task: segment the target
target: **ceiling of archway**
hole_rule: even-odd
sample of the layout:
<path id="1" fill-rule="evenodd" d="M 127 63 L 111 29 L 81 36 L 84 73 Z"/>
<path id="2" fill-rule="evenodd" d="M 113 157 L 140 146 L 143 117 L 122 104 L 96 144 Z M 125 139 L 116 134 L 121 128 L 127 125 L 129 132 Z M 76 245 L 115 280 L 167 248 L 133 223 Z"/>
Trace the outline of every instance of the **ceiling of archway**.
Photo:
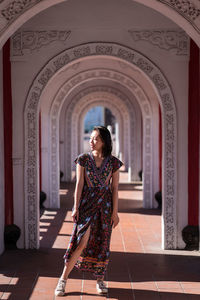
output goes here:
<path id="1" fill-rule="evenodd" d="M 162 13 L 163 15 L 168 16 L 172 19 L 178 24 L 183 24 L 182 28 L 189 34 L 188 30 L 189 26 L 191 30 L 191 35 L 196 36 L 196 43 L 200 42 L 200 0 L 154 0 L 150 1 L 144 0 L 126 0 L 125 5 L 119 1 L 114 1 L 109 2 L 115 9 L 112 11 L 117 11 L 118 7 L 122 6 L 122 8 L 129 4 L 130 6 L 132 2 L 137 2 L 146 6 L 153 9 L 152 12 L 156 10 Z M 7 38 L 12 34 L 22 25 L 28 20 L 40 12 L 56 4 L 63 2 L 68 2 L 73 5 L 73 1 L 55 0 L 56 1 L 48 0 L 4 0 L 0 0 L 0 40 L 7 30 Z M 113 19 L 112 14 L 109 20 L 109 12 L 105 9 L 103 17 L 107 17 L 107 25 L 113 26 Z M 120 23 L 121 18 L 125 23 L 126 19 L 125 14 L 130 14 L 127 9 L 127 13 L 123 8 L 121 16 L 116 20 Z M 100 7 L 104 7 L 101 1 L 92 1 L 96 6 L 97 11 Z M 82 1 L 82 6 L 86 11 L 88 1 L 90 2 L 90 0 L 85 1 Z M 79 5 L 76 0 L 76 10 Z M 79 22 L 79 18 L 77 13 L 77 23 Z M 169 14 L 169 8 L 172 13 L 173 14 Z M 94 22 L 96 21 L 93 15 Z M 186 25 L 184 29 L 184 24 Z M 67 18 L 67 22 L 69 21 Z"/>

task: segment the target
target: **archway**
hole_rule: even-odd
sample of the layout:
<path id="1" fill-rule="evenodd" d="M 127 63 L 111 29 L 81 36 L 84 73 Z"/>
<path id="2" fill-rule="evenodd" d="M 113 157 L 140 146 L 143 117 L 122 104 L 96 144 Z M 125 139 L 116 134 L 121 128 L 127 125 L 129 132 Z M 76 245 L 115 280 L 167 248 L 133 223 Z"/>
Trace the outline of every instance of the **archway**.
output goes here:
<path id="1" fill-rule="evenodd" d="M 163 224 L 164 234 L 163 247 L 166 249 L 175 249 L 177 244 L 176 225 L 176 171 L 176 113 L 173 95 L 170 87 L 166 79 L 158 67 L 141 54 L 133 50 L 116 44 L 102 43 L 93 43 L 76 47 L 65 51 L 51 60 L 43 69 L 34 81 L 27 98 L 25 109 L 25 197 L 26 239 L 26 248 L 36 248 L 39 246 L 38 231 L 38 197 L 39 193 L 38 186 L 38 169 L 39 165 L 38 158 L 38 141 L 37 137 L 38 125 L 38 110 L 40 101 L 40 97 L 46 85 L 50 82 L 51 78 L 65 66 L 74 60 L 89 56 L 104 55 L 118 58 L 129 63 L 139 70 L 151 83 L 153 88 L 157 93 L 161 106 L 163 117 L 163 194 L 164 201 L 163 210 Z M 74 83 L 70 82 L 68 86 L 71 90 L 75 85 L 82 80 L 80 76 Z M 149 121 L 145 123 L 145 129 L 147 133 L 151 131 Z M 62 89 L 58 99 L 62 102 L 62 97 L 67 94 Z M 145 147 L 150 150 L 149 138 L 147 138 Z M 105 71 L 100 71 L 101 76 L 105 75 Z M 144 110 L 148 110 L 145 101 Z M 140 99 L 145 99 L 143 94 Z M 140 90 L 137 95 L 141 94 Z M 147 165 L 149 169 L 151 165 Z M 130 80 L 129 85 L 132 84 Z"/>
<path id="2" fill-rule="evenodd" d="M 57 146 L 59 141 L 58 136 L 58 114 L 64 101 L 68 98 L 71 90 L 71 85 L 73 81 L 73 89 L 76 89 L 80 84 L 86 80 L 88 82 L 93 82 L 95 78 L 109 81 L 109 79 L 120 84 L 122 81 L 127 82 L 127 88 L 131 90 L 132 94 L 137 98 L 140 105 L 144 120 L 143 133 L 144 147 L 143 158 L 144 178 L 143 182 L 144 188 L 144 206 L 147 208 L 153 207 L 152 203 L 153 201 L 153 185 L 152 162 L 153 151 L 152 150 L 153 145 L 152 130 L 152 120 L 157 118 L 152 118 L 152 110 L 147 96 L 138 84 L 131 78 L 121 73 L 108 69 L 92 69 L 92 70 L 79 73 L 64 84 L 57 94 L 52 105 L 51 110 L 52 114 L 50 116 L 51 121 L 50 130 L 51 141 L 50 160 L 52 167 L 51 177 L 54 182 L 50 186 L 55 188 L 51 190 L 52 198 L 56 206 L 59 207 L 58 188 L 57 190 L 54 178 L 58 178 L 58 167 L 59 163 Z M 69 107 L 68 114 L 65 118 L 67 121 L 66 128 L 70 128 L 72 114 L 77 101 L 84 95 L 85 91 L 83 91 L 78 98 L 74 97 L 73 101 L 69 101 Z M 65 169 L 70 171 L 71 175 L 71 164 L 74 158 L 69 154 L 71 150 L 71 145 L 68 141 L 66 147 L 66 157 L 72 158 L 64 160 L 66 165 Z M 76 132 L 70 129 L 66 135 L 66 140 L 71 140 L 72 137 L 79 136 L 80 131 Z M 123 97 L 123 101 L 131 112 L 131 106 L 127 99 Z M 78 144 L 75 140 L 76 147 L 71 152 L 78 154 Z M 132 150 L 134 153 L 134 143 L 132 143 Z M 83 108 L 82 103 L 79 108 Z M 131 119 L 133 123 L 135 119 Z M 128 135 L 126 131 L 124 135 Z M 134 139 L 134 135 L 130 136 Z M 128 154 L 126 156 L 128 160 Z"/>
<path id="3" fill-rule="evenodd" d="M 138 171 L 141 170 L 141 130 L 140 126 L 141 122 L 141 113 L 133 94 L 128 95 L 124 93 L 125 91 L 122 92 L 122 85 L 119 89 L 119 81 L 118 84 L 118 88 L 112 86 L 114 82 L 108 79 L 106 81 L 102 79 L 95 79 L 95 86 L 90 86 L 94 81 L 87 82 L 88 87 L 83 87 L 79 93 L 78 93 L 72 98 L 68 94 L 67 99 L 63 105 L 62 112 L 64 109 L 65 113 L 61 112 L 61 119 L 63 119 L 62 124 L 66 120 L 65 126 L 60 126 L 60 128 L 64 127 L 66 132 L 60 132 L 62 141 L 67 141 L 62 147 L 66 149 L 62 166 L 65 165 L 65 175 L 64 179 L 67 181 L 71 180 L 71 163 L 73 160 L 73 156 L 72 159 L 70 153 L 77 153 L 82 150 L 74 149 L 70 150 L 71 146 L 71 139 L 68 138 L 71 136 L 70 126 L 71 128 L 71 115 L 72 115 L 74 106 L 84 97 L 88 102 L 92 97 L 97 98 L 99 93 L 99 97 L 105 100 L 105 93 L 110 94 L 110 100 L 113 100 L 114 105 L 114 99 L 119 98 L 121 102 L 125 104 L 129 111 L 132 116 L 131 121 L 131 131 L 135 133 L 129 137 L 131 138 L 129 153 L 132 153 L 131 157 L 125 158 L 131 162 L 129 163 L 130 169 L 130 181 L 138 179 Z M 124 142 L 121 139 L 120 144 L 122 150 Z M 133 123 L 137 124 L 137 132 L 134 131 L 136 127 Z M 72 135 L 79 136 L 76 132 Z M 126 139 L 125 143 L 128 145 L 128 141 Z M 132 97 L 132 101 L 130 101 L 129 97 Z M 123 132 L 123 136 L 126 136 L 125 132 Z M 95 92 L 97 96 L 93 96 Z M 69 101 L 70 105 L 66 105 Z M 71 106 L 71 109 L 67 112 L 67 111 Z M 121 130 L 122 126 L 118 126 L 121 128 L 118 130 Z M 122 105 L 120 103 L 119 107 Z"/>

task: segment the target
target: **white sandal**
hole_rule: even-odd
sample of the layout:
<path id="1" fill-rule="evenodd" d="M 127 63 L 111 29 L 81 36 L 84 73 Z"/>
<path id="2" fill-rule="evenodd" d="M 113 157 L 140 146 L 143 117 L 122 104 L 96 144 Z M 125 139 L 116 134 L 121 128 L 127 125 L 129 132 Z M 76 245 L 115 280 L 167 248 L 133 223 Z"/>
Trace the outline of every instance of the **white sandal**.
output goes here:
<path id="1" fill-rule="evenodd" d="M 96 286 L 97 292 L 100 294 L 106 294 L 108 291 L 108 287 L 107 289 L 106 285 L 103 280 L 98 280 Z"/>
<path id="2" fill-rule="evenodd" d="M 66 280 L 60 278 L 58 282 L 57 286 L 55 290 L 55 296 L 64 296 L 65 294 L 65 292 Z"/>

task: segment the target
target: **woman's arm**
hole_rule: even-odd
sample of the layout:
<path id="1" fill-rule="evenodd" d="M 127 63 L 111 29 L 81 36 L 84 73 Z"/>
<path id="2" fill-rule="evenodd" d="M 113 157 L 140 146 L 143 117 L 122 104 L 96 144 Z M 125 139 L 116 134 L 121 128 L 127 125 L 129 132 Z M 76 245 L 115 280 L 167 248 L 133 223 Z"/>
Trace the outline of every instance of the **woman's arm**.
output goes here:
<path id="1" fill-rule="evenodd" d="M 78 221 L 78 208 L 82 191 L 84 183 L 84 167 L 83 167 L 78 164 L 76 166 L 76 183 L 74 197 L 74 206 L 72 214 L 73 219 L 74 223 L 77 219 Z"/>
<path id="2" fill-rule="evenodd" d="M 119 177 L 119 170 L 117 170 L 117 171 L 113 173 L 112 178 L 112 186 L 111 184 L 112 194 L 113 208 L 112 217 L 113 227 L 115 228 L 119 222 L 118 211 L 118 193 Z"/>

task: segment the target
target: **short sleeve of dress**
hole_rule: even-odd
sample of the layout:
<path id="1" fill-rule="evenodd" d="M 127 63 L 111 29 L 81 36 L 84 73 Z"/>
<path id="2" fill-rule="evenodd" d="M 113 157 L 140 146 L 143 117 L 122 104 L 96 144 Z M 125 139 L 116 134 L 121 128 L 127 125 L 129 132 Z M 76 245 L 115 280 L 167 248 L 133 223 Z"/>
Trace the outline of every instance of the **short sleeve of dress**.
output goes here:
<path id="1" fill-rule="evenodd" d="M 85 167 L 86 162 L 87 158 L 86 154 L 81 154 L 77 157 L 76 158 L 74 161 L 75 163 L 81 165 L 83 167 Z"/>
<path id="2" fill-rule="evenodd" d="M 119 159 L 113 156 L 112 159 L 112 173 L 116 172 L 123 164 Z"/>

